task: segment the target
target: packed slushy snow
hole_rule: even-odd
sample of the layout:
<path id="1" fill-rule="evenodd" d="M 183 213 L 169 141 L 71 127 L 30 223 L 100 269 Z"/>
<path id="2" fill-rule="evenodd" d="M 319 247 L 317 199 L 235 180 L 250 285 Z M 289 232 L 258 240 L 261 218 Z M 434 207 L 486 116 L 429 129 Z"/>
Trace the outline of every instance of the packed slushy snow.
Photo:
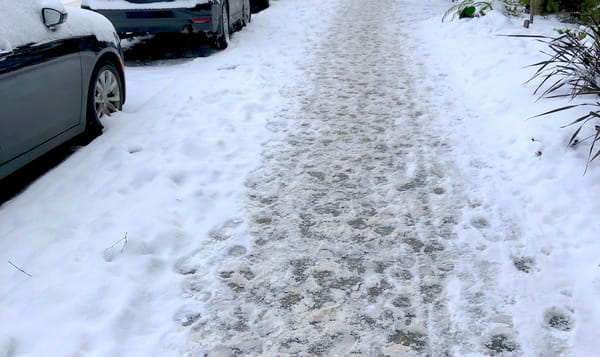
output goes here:
<path id="1" fill-rule="evenodd" d="M 223 264 L 219 273 L 221 284 L 211 294 L 216 295 L 207 315 L 199 316 L 192 333 L 196 352 L 242 355 L 278 354 L 337 356 L 360 355 L 372 356 L 520 354 L 511 316 L 504 314 L 502 296 L 495 296 L 492 265 L 479 257 L 469 242 L 458 240 L 454 228 L 464 205 L 468 204 L 462 180 L 447 156 L 451 149 L 435 119 L 452 110 L 452 102 L 434 106 L 431 102 L 447 88 L 439 85 L 416 54 L 418 43 L 411 35 L 413 22 L 431 10 L 421 4 L 418 12 L 405 12 L 407 3 L 390 0 L 371 2 L 346 1 L 327 35 L 315 48 L 317 61 L 305 68 L 309 84 L 286 89 L 286 95 L 300 99 L 300 110 L 285 112 L 268 124 L 285 135 L 269 145 L 264 154 L 263 166 L 252 174 L 247 182 L 250 199 L 249 213 L 255 244 L 252 250 Z M 460 298 L 453 307 L 448 299 L 449 274 Z M 489 224 L 485 216 L 477 216 L 470 223 L 473 229 L 485 229 Z M 236 223 L 234 217 L 213 236 L 221 240 Z M 560 344 L 542 350 L 550 354 L 560 352 Z"/>
<path id="2" fill-rule="evenodd" d="M 438 152 L 445 146 L 425 126 L 432 114 L 425 99 L 415 95 L 414 85 L 420 82 L 421 71 L 412 69 L 411 46 L 403 30 L 407 17 L 394 1 L 371 2 L 350 1 L 336 17 L 335 28 L 317 49 L 319 61 L 305 69 L 311 80 L 307 88 L 289 88 L 288 95 L 301 98 L 301 111 L 287 113 L 269 124 L 278 128 L 294 122 L 284 139 L 266 149 L 264 164 L 247 182 L 251 202 L 250 213 L 256 244 L 250 255 L 230 261 L 221 271 L 220 297 L 207 316 L 202 317 L 193 336 L 205 351 L 237 350 L 239 354 L 284 353 L 310 355 L 395 355 L 409 351 L 442 354 L 447 352 L 453 341 L 444 290 L 447 272 L 452 270 L 457 256 L 448 245 L 457 212 L 455 187 L 449 183 L 448 174 L 455 170 L 445 164 Z"/>

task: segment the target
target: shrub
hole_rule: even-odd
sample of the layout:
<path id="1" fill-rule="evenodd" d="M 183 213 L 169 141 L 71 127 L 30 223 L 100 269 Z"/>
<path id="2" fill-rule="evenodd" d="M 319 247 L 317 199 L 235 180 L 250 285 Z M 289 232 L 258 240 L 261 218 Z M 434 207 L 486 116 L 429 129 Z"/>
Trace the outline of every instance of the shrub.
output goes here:
<path id="1" fill-rule="evenodd" d="M 470 18 L 484 15 L 489 11 L 493 10 L 493 1 L 460 0 L 452 0 L 453 3 L 457 3 L 448 9 L 442 18 L 442 22 L 450 16 L 450 20 L 452 20 L 457 16 L 460 18 Z M 505 14 L 511 16 L 518 16 L 524 13 L 529 3 L 529 0 L 498 0 L 503 6 Z"/>
<path id="2" fill-rule="evenodd" d="M 593 18 L 597 19 L 600 18 L 600 0 L 584 0 L 580 6 L 580 10 L 581 16 L 585 19 Z"/>
<path id="3" fill-rule="evenodd" d="M 442 19 L 442 23 L 448 16 L 452 15 L 451 16 L 450 20 L 452 20 L 457 16 L 460 18 L 482 16 L 488 11 L 493 10 L 491 1 L 462 0 L 455 5 L 449 8 L 443 16 Z"/>
<path id="4" fill-rule="evenodd" d="M 556 13 L 560 11 L 561 9 L 561 5 L 559 1 L 560 0 L 548 0 L 544 8 L 546 12 L 551 13 Z"/>
<path id="5" fill-rule="evenodd" d="M 560 10 L 570 12 L 576 12 L 580 10 L 583 2 L 583 0 L 556 0 L 559 4 Z"/>
<path id="6" fill-rule="evenodd" d="M 504 6 L 504 12 L 506 15 L 513 16 L 519 16 L 525 12 L 526 7 L 522 0 L 501 0 Z"/>
<path id="7" fill-rule="evenodd" d="M 581 18 L 585 24 L 590 17 L 599 18 L 600 12 L 600 0 L 545 0 L 541 3 L 541 9 L 547 13 L 554 13 L 565 12 L 571 14 L 575 18 Z"/>
<path id="8" fill-rule="evenodd" d="M 549 45 L 549 51 L 544 53 L 548 55 L 548 59 L 531 65 L 539 68 L 528 82 L 537 79 L 542 79 L 534 92 L 541 98 L 555 98 L 566 97 L 570 100 L 579 97 L 586 97 L 593 96 L 594 100 L 586 103 L 563 106 L 538 115 L 536 117 L 547 115 L 579 107 L 593 107 L 588 113 L 577 118 L 564 127 L 574 126 L 575 129 L 569 141 L 569 145 L 575 145 L 585 141 L 590 141 L 589 148 L 588 164 L 600 155 L 600 150 L 594 151 L 600 138 L 600 23 L 593 17 L 589 19 L 591 25 L 580 31 L 563 31 L 558 37 L 552 38 L 545 37 L 543 41 Z M 583 127 L 594 125 L 595 134 L 580 140 L 579 136 Z"/>

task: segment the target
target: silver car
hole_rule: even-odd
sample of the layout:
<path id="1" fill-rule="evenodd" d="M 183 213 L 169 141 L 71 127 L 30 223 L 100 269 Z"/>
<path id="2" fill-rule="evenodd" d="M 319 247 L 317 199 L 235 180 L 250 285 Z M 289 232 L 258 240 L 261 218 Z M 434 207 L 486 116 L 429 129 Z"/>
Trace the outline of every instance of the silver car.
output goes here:
<path id="1" fill-rule="evenodd" d="M 101 117 L 121 109 L 125 99 L 124 72 L 119 40 L 114 27 L 107 19 L 93 12 L 75 8 L 66 10 L 59 0 L 32 0 L 26 1 L 0 0 L 0 180 L 54 148 L 81 134 L 93 137 L 102 132 Z"/>

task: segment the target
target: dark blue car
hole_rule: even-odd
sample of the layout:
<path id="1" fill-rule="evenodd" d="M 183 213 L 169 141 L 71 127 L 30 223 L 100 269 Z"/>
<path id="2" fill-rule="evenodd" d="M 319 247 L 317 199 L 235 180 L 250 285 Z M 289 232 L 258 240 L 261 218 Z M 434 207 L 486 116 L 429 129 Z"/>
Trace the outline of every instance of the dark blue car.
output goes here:
<path id="1" fill-rule="evenodd" d="M 251 7 L 250 0 L 82 0 L 82 8 L 95 11 L 105 16 L 112 22 L 120 36 L 174 32 L 193 33 L 200 33 L 205 35 L 217 49 L 225 49 L 229 43 L 229 36 L 234 30 L 238 30 L 247 25 L 251 20 Z"/>

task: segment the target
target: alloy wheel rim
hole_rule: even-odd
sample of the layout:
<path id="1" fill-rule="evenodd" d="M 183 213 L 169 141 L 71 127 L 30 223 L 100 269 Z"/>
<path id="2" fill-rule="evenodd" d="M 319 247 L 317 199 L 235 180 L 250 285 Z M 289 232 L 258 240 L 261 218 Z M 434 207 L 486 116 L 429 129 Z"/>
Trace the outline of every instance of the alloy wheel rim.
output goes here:
<path id="1" fill-rule="evenodd" d="M 111 70 L 103 70 L 98 76 L 97 80 L 96 80 L 94 96 L 95 112 L 98 119 L 105 115 L 108 116 L 117 111 L 120 105 L 120 90 L 118 81 L 116 76 Z"/>
<path id="2" fill-rule="evenodd" d="M 224 33 L 226 42 L 229 42 L 230 38 L 229 29 L 229 20 L 227 14 L 227 8 L 225 7 L 224 6 L 223 11 L 222 17 L 223 29 Z"/>

